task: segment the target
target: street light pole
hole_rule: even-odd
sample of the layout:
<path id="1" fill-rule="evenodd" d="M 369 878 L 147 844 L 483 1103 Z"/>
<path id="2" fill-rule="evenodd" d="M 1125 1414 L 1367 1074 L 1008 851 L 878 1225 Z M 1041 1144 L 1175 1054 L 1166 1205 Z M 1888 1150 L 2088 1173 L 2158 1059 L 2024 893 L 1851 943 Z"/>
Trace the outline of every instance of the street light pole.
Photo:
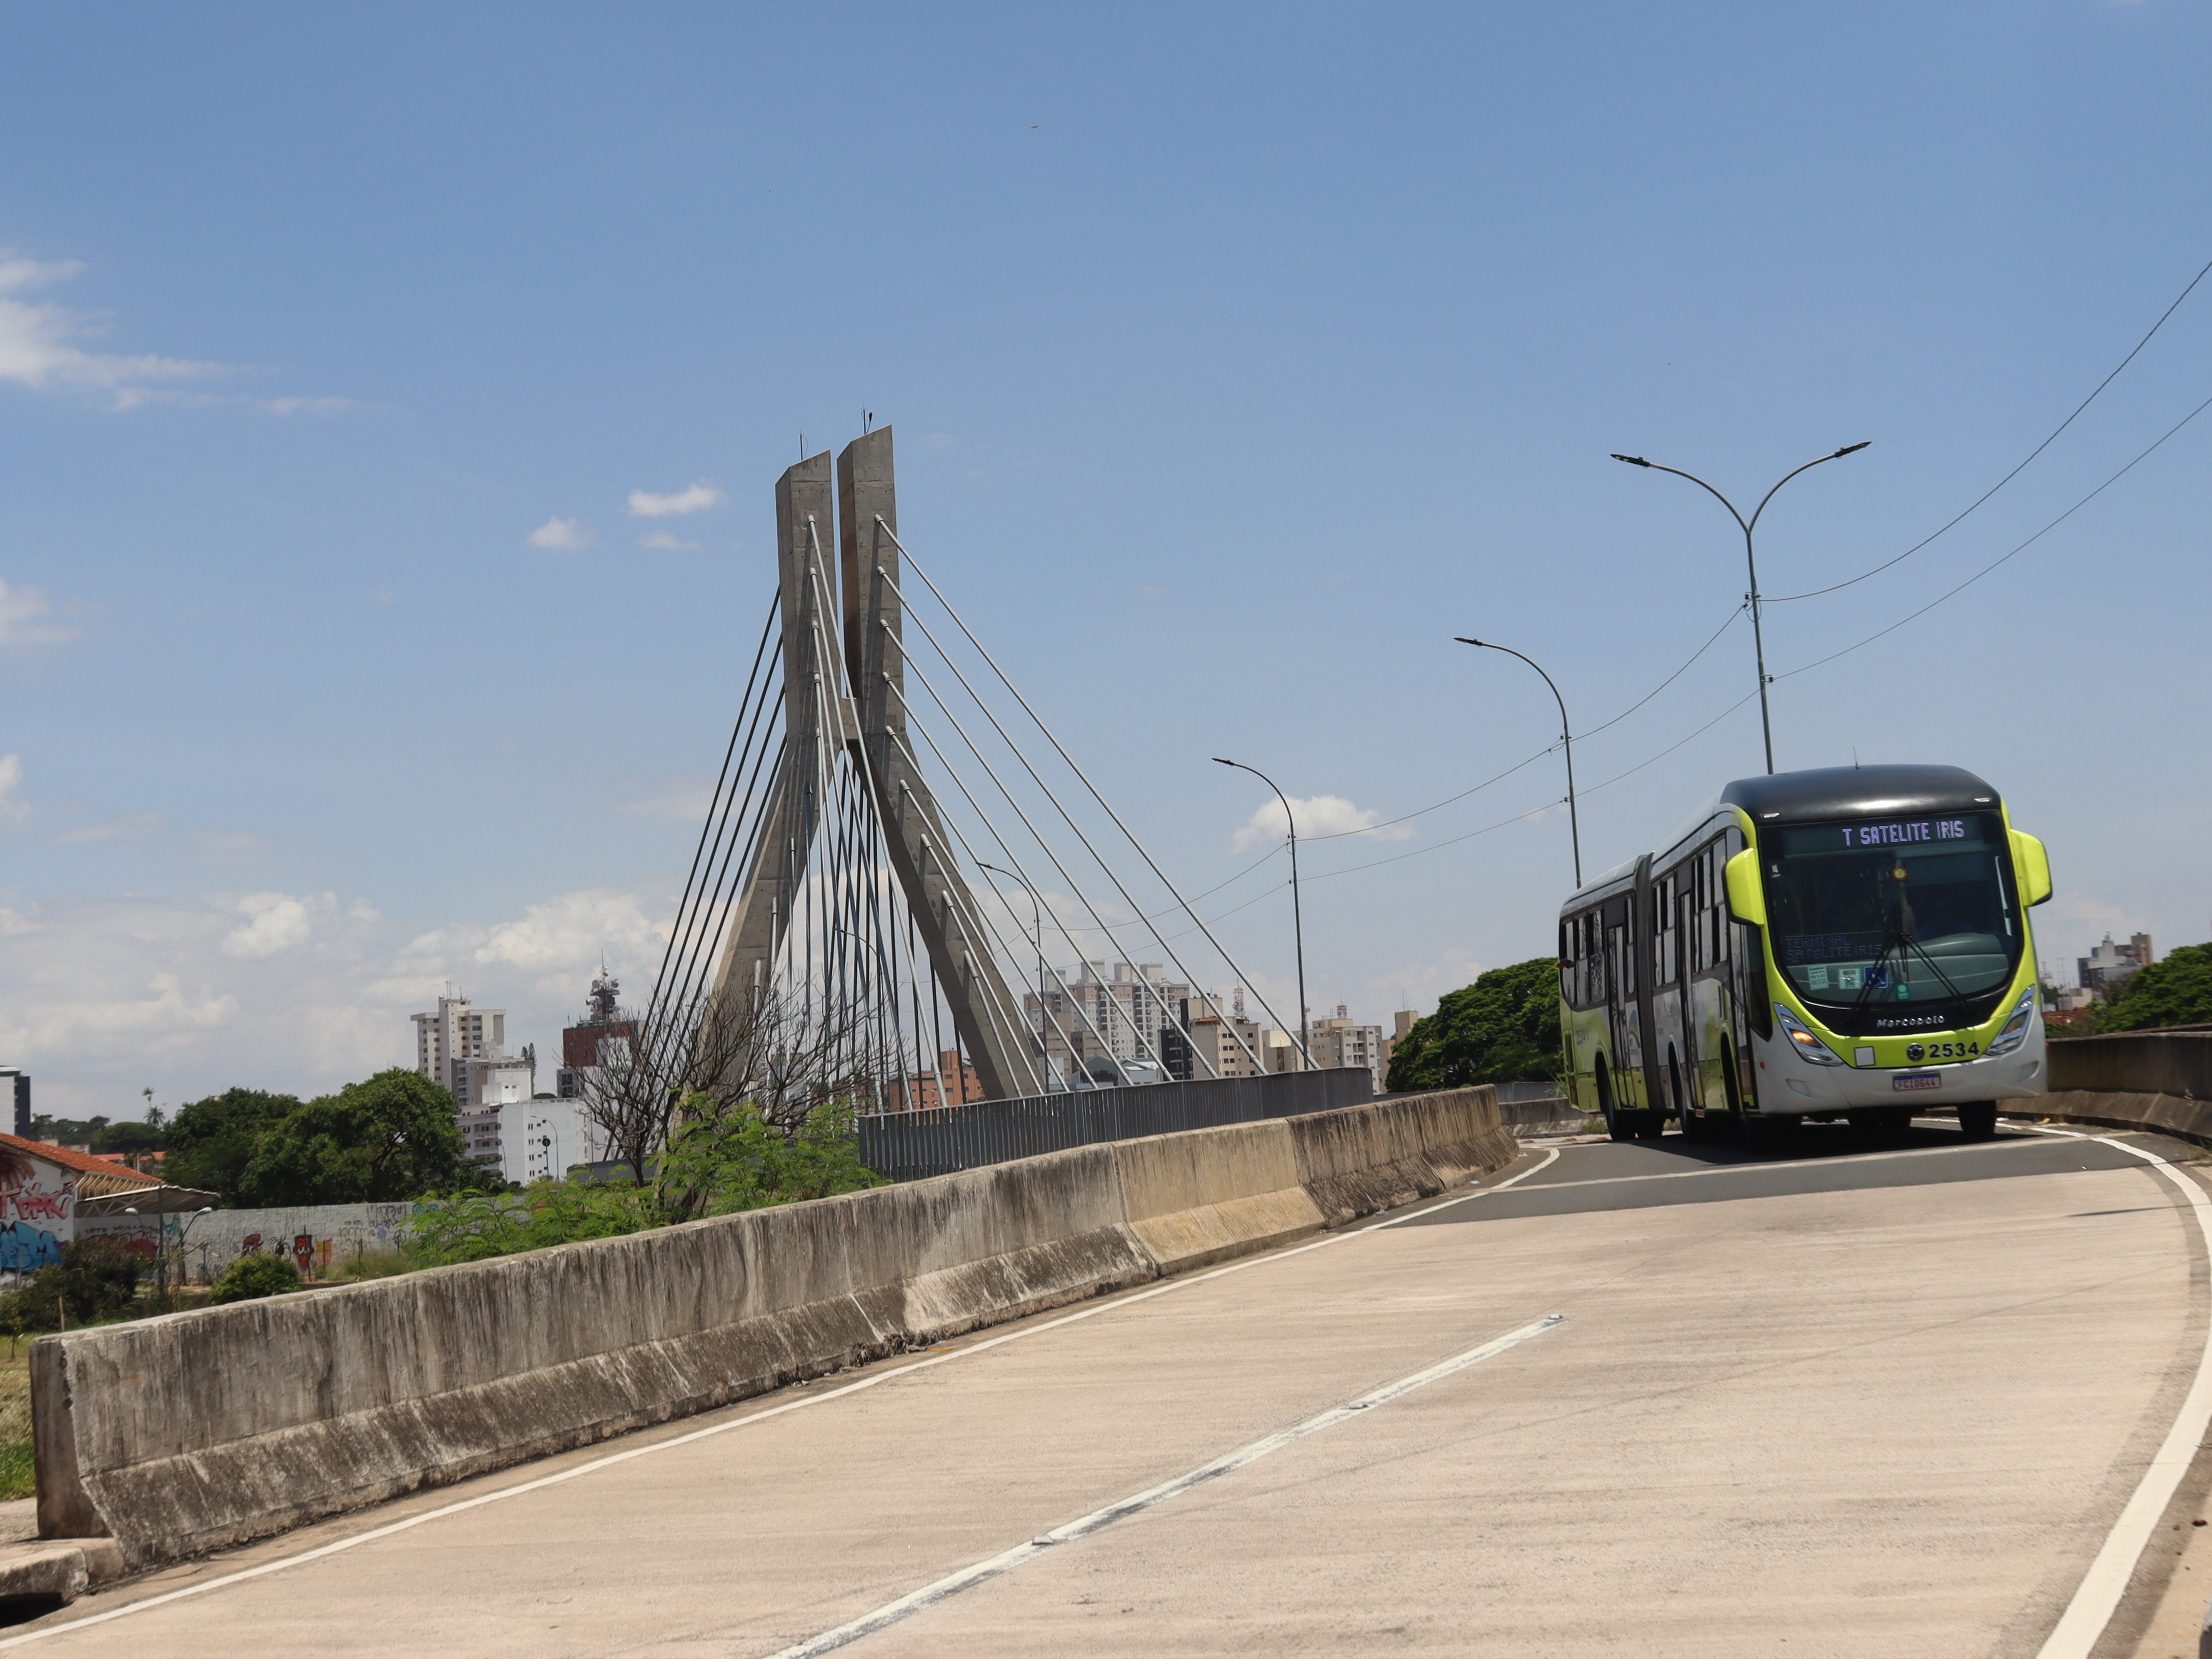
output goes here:
<path id="1" fill-rule="evenodd" d="M 1295 819 L 1287 798 L 1273 781 L 1256 769 L 1223 757 L 1212 757 L 1218 764 L 1247 771 L 1262 779 L 1278 795 L 1284 806 L 1288 824 L 1291 888 L 1293 898 L 1294 930 L 1300 1012 L 1300 1046 L 1302 1060 L 1308 1069 L 1314 1069 L 1310 1044 L 1310 1034 L 1303 957 L 1302 916 L 1299 897 Z"/>
<path id="2" fill-rule="evenodd" d="M 1578 823 L 1572 763 L 1571 730 L 1564 700 L 1548 673 L 1525 654 L 1513 648 L 1466 636 L 1455 636 L 1456 641 L 1474 647 L 1498 651 L 1515 656 L 1535 670 L 1553 690 L 1562 718 L 1562 741 L 1565 749 L 1575 881 L 1577 890 L 1583 884 L 1579 857 Z"/>
<path id="3" fill-rule="evenodd" d="M 1614 453 L 1612 458 L 1621 462 L 1682 477 L 1705 489 L 1726 507 L 1743 531 L 1750 586 L 1747 599 L 1753 618 L 1767 774 L 1775 773 L 1767 687 L 1771 682 L 1765 669 L 1760 605 L 1753 551 L 1753 530 L 1765 507 L 1784 484 L 1811 467 L 1851 454 L 1869 446 L 1869 441 L 1846 446 L 1808 462 L 1784 475 L 1766 494 L 1747 521 L 1722 492 L 1695 475 L 1639 457 Z"/>

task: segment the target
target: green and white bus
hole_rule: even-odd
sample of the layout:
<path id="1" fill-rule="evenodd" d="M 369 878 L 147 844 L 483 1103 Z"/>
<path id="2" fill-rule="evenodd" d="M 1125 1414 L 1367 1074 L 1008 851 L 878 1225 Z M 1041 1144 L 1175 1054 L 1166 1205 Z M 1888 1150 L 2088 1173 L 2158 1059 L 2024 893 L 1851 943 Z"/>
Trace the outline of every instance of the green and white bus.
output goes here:
<path id="1" fill-rule="evenodd" d="M 1970 1138 L 1992 1134 L 1999 1101 L 2045 1091 L 2045 1038 L 2027 909 L 2051 896 L 2047 855 L 2039 840 L 2013 829 L 1997 791 L 1963 769 L 1936 766 L 1869 766 L 1803 771 L 1738 781 L 1665 847 L 1598 877 L 1565 902 L 1559 921 L 1564 1073 L 1577 1105 L 1604 1118 L 1615 1140 L 1659 1135 L 1670 1117 L 1693 1139 L 1739 1132 L 1754 1146 L 1783 1146 L 1804 1119 L 1844 1117 L 1870 1133 L 1899 1132 L 1917 1112 L 1951 1109 Z"/>

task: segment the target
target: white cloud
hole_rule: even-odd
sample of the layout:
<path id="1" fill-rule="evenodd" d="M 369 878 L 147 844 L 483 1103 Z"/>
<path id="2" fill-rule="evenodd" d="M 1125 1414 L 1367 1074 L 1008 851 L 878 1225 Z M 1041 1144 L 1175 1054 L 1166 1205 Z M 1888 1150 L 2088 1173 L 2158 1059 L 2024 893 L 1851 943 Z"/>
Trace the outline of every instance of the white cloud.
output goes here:
<path id="1" fill-rule="evenodd" d="M 653 532 L 641 538 L 640 545 L 653 550 L 696 551 L 703 550 L 701 543 L 682 539 L 667 532 Z"/>
<path id="2" fill-rule="evenodd" d="M 19 755 L 11 752 L 0 757 L 0 822 L 28 817 L 31 810 L 28 804 L 16 798 L 23 776 L 23 769 Z"/>
<path id="3" fill-rule="evenodd" d="M 1376 810 L 1358 808 L 1350 800 L 1331 794 L 1308 798 L 1291 798 L 1298 834 L 1302 841 L 1334 836 L 1364 835 L 1382 842 L 1410 839 L 1415 831 L 1405 823 L 1381 824 L 1382 814 Z M 1288 827 L 1280 799 L 1270 799 L 1236 832 L 1231 843 L 1231 854 L 1239 854 L 1266 843 L 1284 839 Z"/>
<path id="4" fill-rule="evenodd" d="M 614 890 L 593 890 L 564 895 L 548 902 L 528 906 L 523 920 L 494 926 L 473 956 L 477 963 L 509 965 L 529 972 L 541 973 L 555 969 L 580 970 L 594 964 L 603 951 L 634 958 L 651 957 L 656 963 L 666 935 L 665 926 L 648 921 L 635 896 Z"/>
<path id="5" fill-rule="evenodd" d="M 704 817 L 712 805 L 713 793 L 708 780 L 702 776 L 680 781 L 666 793 L 624 801 L 618 809 L 626 815 L 668 818 L 696 823 Z"/>
<path id="6" fill-rule="evenodd" d="M 166 814 L 149 811 L 135 811 L 96 823 L 79 826 L 57 835 L 52 839 L 55 844 L 75 845 L 100 843 L 135 834 L 149 833 L 166 822 Z"/>
<path id="7" fill-rule="evenodd" d="M 1440 996 L 1471 983 L 1488 968 L 1467 947 L 1449 946 L 1435 961 L 1401 965 L 1387 973 L 1366 977 L 1361 983 L 1366 1018 L 1383 1025 L 1387 1033 L 1392 1023 L 1387 1014 L 1381 1013 L 1376 1005 L 1385 1002 L 1393 1009 L 1409 1006 L 1422 1015 L 1432 1012 Z"/>
<path id="8" fill-rule="evenodd" d="M 43 592 L 34 586 L 11 587 L 3 580 L 0 580 L 0 646 L 57 643 L 76 637 L 76 630 L 38 621 L 52 608 Z"/>
<path id="9" fill-rule="evenodd" d="M 508 1050 L 534 1042 L 541 1058 L 558 1054 L 558 1030 L 577 1015 L 600 952 L 641 1001 L 660 962 L 666 929 L 651 917 L 673 902 L 656 888 L 558 894 L 505 921 L 461 921 L 402 939 L 369 903 L 320 892 L 46 897 L 32 903 L 0 889 L 0 1056 L 37 1074 L 42 1109 L 64 1116 L 137 1115 L 138 1090 L 149 1085 L 171 1102 L 188 1101 L 237 1085 L 313 1096 L 385 1067 L 414 1063 L 412 1013 L 433 1006 L 452 981 L 484 1006 L 507 1008 Z"/>
<path id="10" fill-rule="evenodd" d="M 528 544 L 542 550 L 568 551 L 580 550 L 593 540 L 592 532 L 578 520 L 556 517 L 552 517 L 529 534 Z"/>
<path id="11" fill-rule="evenodd" d="M 336 912 L 335 895 L 328 893 L 298 897 L 275 892 L 246 895 L 236 901 L 234 909 L 249 919 L 224 936 L 221 947 L 225 954 L 246 960 L 258 960 L 278 955 L 307 943 L 313 934 L 314 915 Z"/>
<path id="12" fill-rule="evenodd" d="M 88 351 L 76 342 L 97 337 L 105 327 L 99 319 L 50 303 L 28 301 L 10 295 L 73 278 L 84 269 L 78 262 L 39 262 L 0 251 L 0 381 L 10 381 L 36 392 L 67 388 L 108 392 L 118 410 L 143 400 L 144 382 L 193 378 L 228 372 L 226 365 L 145 355 L 113 355 Z"/>
<path id="13" fill-rule="evenodd" d="M 654 518 L 684 515 L 717 506 L 727 500 L 723 491 L 708 481 L 702 480 L 677 493 L 662 495 L 635 489 L 628 495 L 626 511 L 632 516 Z"/>

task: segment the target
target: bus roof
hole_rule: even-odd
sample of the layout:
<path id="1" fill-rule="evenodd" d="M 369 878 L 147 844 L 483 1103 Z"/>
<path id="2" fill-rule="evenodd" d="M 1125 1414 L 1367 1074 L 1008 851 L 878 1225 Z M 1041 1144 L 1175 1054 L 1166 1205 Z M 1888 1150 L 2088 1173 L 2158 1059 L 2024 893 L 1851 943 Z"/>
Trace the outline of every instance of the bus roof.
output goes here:
<path id="1" fill-rule="evenodd" d="M 1977 775 L 1958 767 L 1935 765 L 1875 765 L 1813 769 L 1735 781 L 1722 790 L 1721 801 L 1741 807 L 1757 823 L 1832 819 L 1972 810 L 1997 805 L 1997 792 Z"/>

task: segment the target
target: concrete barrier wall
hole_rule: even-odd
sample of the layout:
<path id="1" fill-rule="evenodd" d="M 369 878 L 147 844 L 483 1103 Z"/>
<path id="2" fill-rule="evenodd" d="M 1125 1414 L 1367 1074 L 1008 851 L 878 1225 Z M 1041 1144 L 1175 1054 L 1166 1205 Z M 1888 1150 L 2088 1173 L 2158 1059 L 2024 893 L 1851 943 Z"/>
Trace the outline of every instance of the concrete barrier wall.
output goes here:
<path id="1" fill-rule="evenodd" d="M 2150 1129 L 2212 1146 L 2212 1029 L 2185 1028 L 2051 1041 L 2048 1046 L 2051 1091 L 2032 1105 L 2034 1115 L 2103 1127 Z"/>
<path id="2" fill-rule="evenodd" d="M 2199 1029 L 2136 1032 L 2051 1040 L 2047 1046 L 2051 1091 L 2087 1093 L 2141 1093 L 2212 1099 L 2212 1031 Z"/>
<path id="3" fill-rule="evenodd" d="M 1515 1153 L 1491 1090 L 1476 1087 L 1320 1114 L 1080 1148 L 915 1182 L 397 1278 L 40 1338 L 31 1350 L 40 1535 L 114 1538 L 134 1567 L 199 1553 L 399 1494 L 714 1407 L 871 1358 L 1286 1241 L 1500 1166 Z"/>

